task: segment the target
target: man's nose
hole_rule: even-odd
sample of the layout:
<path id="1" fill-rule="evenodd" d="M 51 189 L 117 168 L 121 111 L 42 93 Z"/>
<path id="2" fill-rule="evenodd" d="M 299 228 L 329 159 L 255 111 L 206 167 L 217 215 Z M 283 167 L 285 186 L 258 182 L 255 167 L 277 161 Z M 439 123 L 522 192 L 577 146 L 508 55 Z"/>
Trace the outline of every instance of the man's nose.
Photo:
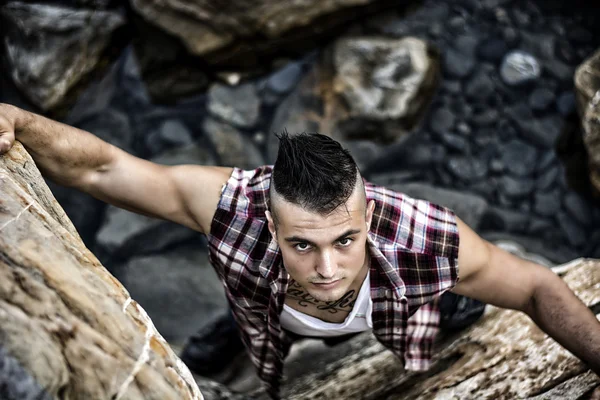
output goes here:
<path id="1" fill-rule="evenodd" d="M 328 251 L 322 251 L 318 260 L 318 263 L 316 267 L 316 271 L 322 278 L 327 279 L 332 279 L 335 275 L 336 272 L 335 261 L 332 253 Z"/>

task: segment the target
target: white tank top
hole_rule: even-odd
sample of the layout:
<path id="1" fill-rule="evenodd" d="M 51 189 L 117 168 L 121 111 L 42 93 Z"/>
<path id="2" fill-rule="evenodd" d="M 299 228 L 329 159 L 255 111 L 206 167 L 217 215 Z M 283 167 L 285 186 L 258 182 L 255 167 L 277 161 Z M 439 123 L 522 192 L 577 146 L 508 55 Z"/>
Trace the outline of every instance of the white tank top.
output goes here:
<path id="1" fill-rule="evenodd" d="M 369 275 L 368 273 L 361 287 L 353 308 L 343 323 L 333 323 L 325 322 L 319 319 L 298 311 L 284 304 L 283 310 L 280 319 L 281 324 L 284 329 L 303 336 L 320 337 L 330 337 L 365 331 L 372 328 L 372 321 L 371 317 L 372 309 L 372 301 L 370 295 L 370 291 Z"/>

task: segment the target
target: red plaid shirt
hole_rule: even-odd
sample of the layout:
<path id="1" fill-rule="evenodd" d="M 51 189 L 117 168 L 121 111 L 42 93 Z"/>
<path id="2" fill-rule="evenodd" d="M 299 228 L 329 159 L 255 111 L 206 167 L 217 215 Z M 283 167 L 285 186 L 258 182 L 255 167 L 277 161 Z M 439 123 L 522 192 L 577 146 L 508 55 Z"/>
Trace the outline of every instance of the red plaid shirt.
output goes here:
<path id="1" fill-rule="evenodd" d="M 434 300 L 445 291 L 452 288 L 458 282 L 458 268 L 457 264 L 459 239 L 455 216 L 450 210 L 423 200 L 416 200 L 402 194 L 365 182 L 367 200 L 374 200 L 376 205 L 368 238 L 368 247 L 371 260 L 370 268 L 373 332 L 377 339 L 399 357 L 407 370 L 426 370 L 430 364 L 433 343 L 438 330 L 439 313 Z M 268 208 L 268 195 L 272 167 L 266 166 L 250 171 L 235 169 L 222 191 L 221 198 L 212 222 L 209 238 L 210 259 L 225 287 L 227 297 L 251 358 L 271 397 L 278 398 L 284 360 L 292 342 L 281 327 L 280 318 L 290 278 L 282 264 L 282 257 L 277 244 L 268 230 L 265 212 Z"/>

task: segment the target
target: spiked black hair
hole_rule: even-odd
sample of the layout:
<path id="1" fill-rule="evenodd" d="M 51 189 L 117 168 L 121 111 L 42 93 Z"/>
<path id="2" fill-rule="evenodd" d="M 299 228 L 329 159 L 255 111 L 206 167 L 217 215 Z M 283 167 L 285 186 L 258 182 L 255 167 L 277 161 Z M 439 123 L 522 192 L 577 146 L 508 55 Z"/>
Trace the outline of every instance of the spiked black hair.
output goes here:
<path id="1" fill-rule="evenodd" d="M 357 181 L 358 168 L 350 153 L 336 141 L 329 137 L 318 133 L 303 133 L 291 136 L 285 131 L 277 136 L 279 140 L 279 147 L 277 159 L 274 166 L 271 184 L 277 194 L 287 201 L 323 215 L 329 214 L 347 201 L 352 194 Z"/>

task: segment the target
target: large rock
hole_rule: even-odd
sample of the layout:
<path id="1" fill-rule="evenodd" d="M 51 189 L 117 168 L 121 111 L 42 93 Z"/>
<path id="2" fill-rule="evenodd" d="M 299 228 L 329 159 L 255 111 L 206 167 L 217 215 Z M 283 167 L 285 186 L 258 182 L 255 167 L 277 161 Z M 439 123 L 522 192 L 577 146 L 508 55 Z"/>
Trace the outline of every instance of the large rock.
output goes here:
<path id="1" fill-rule="evenodd" d="M 45 111 L 53 109 L 62 103 L 68 91 L 78 83 L 98 65 L 114 31 L 125 23 L 125 19 L 120 12 L 103 10 L 69 8 L 57 5 L 33 4 L 22 2 L 12 2 L 0 7 L 0 16 L 4 23 L 6 35 L 3 40 L 6 47 L 6 58 L 11 76 L 18 88 L 37 106 Z"/>
<path id="2" fill-rule="evenodd" d="M 26 396 L 31 396 L 41 389 L 50 398 L 121 399 L 203 399 L 201 394 L 189 371 L 157 331 L 147 314 L 129 295 L 120 283 L 106 271 L 93 254 L 84 246 L 75 229 L 49 191 L 31 158 L 18 142 L 12 150 L 0 158 L 0 339 L 2 346 L 0 365 L 14 365 L 14 368 L 0 368 L 0 388 L 19 386 L 31 388 Z M 26 398 L 22 389 L 14 399 Z"/>
<path id="3" fill-rule="evenodd" d="M 383 7 L 386 2 L 371 0 L 330 0 L 326 1 L 312 0 L 297 2 L 282 2 L 270 0 L 253 1 L 241 0 L 226 2 L 214 0 L 196 1 L 185 1 L 133 0 L 132 5 L 135 11 L 147 21 L 165 31 L 182 42 L 188 53 L 202 58 L 210 62 L 219 62 L 224 60 L 239 59 L 238 67 L 264 62 L 255 55 L 291 46 L 300 40 L 321 35 L 325 32 L 350 21 L 360 14 L 356 8 L 377 9 Z"/>
<path id="4" fill-rule="evenodd" d="M 268 132 L 279 132 L 286 130 L 291 134 L 302 132 L 317 132 L 331 136 L 350 149 L 361 162 L 363 169 L 367 169 L 371 161 L 375 161 L 377 156 L 362 159 L 359 149 L 347 144 L 352 141 L 369 141 L 375 144 L 369 152 L 380 153 L 386 144 L 406 138 L 406 134 L 417 126 L 430 99 L 438 68 L 437 55 L 425 42 L 415 38 L 396 40 L 368 37 L 358 37 L 350 39 L 341 39 L 325 51 L 322 56 L 304 76 L 296 88 L 278 107 Z M 272 134 L 268 139 L 267 149 L 269 162 L 276 158 L 278 141 Z"/>
<path id="5" fill-rule="evenodd" d="M 577 96 L 579 111 L 582 118 L 582 123 L 584 131 L 584 142 L 587 149 L 589 160 L 590 180 L 598 196 L 600 197 L 600 50 L 599 50 L 585 61 L 577 68 L 575 76 L 575 83 L 577 90 Z"/>
<path id="6" fill-rule="evenodd" d="M 432 48 L 423 40 L 411 37 L 400 39 L 368 38 L 347 38 L 337 41 L 334 48 L 334 63 L 335 75 L 333 84 L 334 89 L 348 104 L 346 119 L 363 121 L 361 124 L 390 122 L 408 132 L 415 126 L 424 110 L 424 106 L 429 102 L 436 80 L 438 68 L 437 56 Z M 379 130 L 376 126 L 366 134 Z"/>

